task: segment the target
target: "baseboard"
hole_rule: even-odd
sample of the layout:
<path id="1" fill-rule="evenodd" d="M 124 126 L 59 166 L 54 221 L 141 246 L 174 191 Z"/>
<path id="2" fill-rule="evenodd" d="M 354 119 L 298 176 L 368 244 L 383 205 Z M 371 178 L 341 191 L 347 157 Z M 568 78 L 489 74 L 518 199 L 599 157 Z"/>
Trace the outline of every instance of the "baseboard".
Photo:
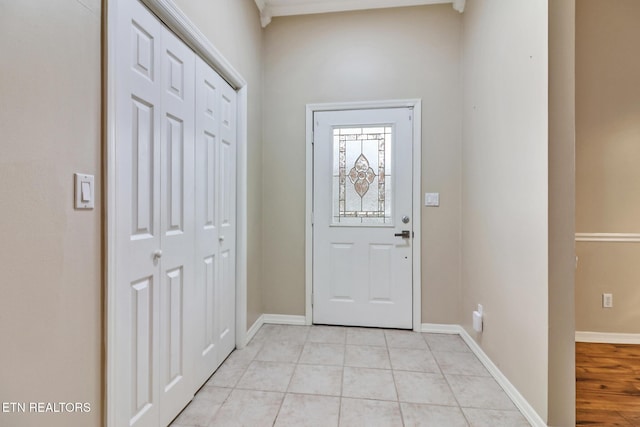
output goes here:
<path id="1" fill-rule="evenodd" d="M 305 316 L 288 315 L 268 314 L 261 314 L 258 318 L 253 324 L 247 331 L 244 345 L 248 344 L 258 331 L 263 324 L 276 324 L 299 325 L 306 325 L 306 320 Z"/>
<path id="2" fill-rule="evenodd" d="M 596 343 L 619 344 L 640 344 L 640 334 L 626 333 L 606 333 L 598 332 L 576 331 L 575 336 L 575 341 L 578 342 Z"/>
<path id="3" fill-rule="evenodd" d="M 248 330 L 246 334 L 245 345 L 248 344 L 258 331 L 263 324 L 265 323 L 264 318 L 264 314 L 263 314 L 258 317 L 258 318 Z"/>
<path id="4" fill-rule="evenodd" d="M 463 329 L 460 325 L 452 324 L 440 324 L 422 323 L 420 332 L 427 333 L 454 334 L 462 334 Z"/>
<path id="5" fill-rule="evenodd" d="M 530 424 L 534 427 L 546 427 L 548 426 L 529 403 L 491 360 L 477 343 L 461 325 L 449 324 L 421 324 L 421 331 L 427 333 L 456 334 L 460 335 L 465 342 L 476 356 L 487 369 L 492 376 L 513 402 Z"/>
<path id="6" fill-rule="evenodd" d="M 460 335 L 472 351 L 502 388 L 527 420 L 533 427 L 547 427 L 546 423 L 524 397 L 520 393 L 517 389 L 498 368 L 477 343 L 468 333 L 464 328 L 460 327 L 461 330 Z"/>
<path id="7" fill-rule="evenodd" d="M 306 325 L 306 319 L 304 315 L 291 315 L 269 314 L 263 314 L 263 323 L 268 324 L 273 324 L 296 325 Z"/>

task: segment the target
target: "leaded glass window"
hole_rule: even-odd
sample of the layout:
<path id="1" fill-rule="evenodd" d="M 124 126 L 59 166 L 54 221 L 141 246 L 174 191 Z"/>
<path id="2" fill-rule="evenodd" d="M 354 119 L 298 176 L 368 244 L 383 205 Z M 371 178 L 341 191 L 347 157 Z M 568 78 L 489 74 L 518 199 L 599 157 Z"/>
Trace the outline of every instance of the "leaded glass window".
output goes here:
<path id="1" fill-rule="evenodd" d="M 371 225 L 380 225 L 391 224 L 391 187 L 391 160 L 392 126 L 366 128 L 362 127 L 335 127 L 333 133 L 333 224 L 348 225 L 366 224 Z"/>

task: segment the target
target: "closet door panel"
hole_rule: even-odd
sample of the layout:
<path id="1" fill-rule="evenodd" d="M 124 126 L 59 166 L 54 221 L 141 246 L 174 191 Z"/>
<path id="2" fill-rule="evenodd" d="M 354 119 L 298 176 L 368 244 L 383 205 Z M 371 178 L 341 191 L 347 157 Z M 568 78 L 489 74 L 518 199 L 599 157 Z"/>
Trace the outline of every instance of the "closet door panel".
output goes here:
<path id="1" fill-rule="evenodd" d="M 235 347 L 235 279 L 236 93 L 218 74 L 160 22 L 141 2 L 135 1 L 117 1 L 117 24 L 115 150 L 115 309 L 116 314 L 113 352 L 116 361 L 108 367 L 114 371 L 115 404 L 114 418 L 108 422 L 116 426 L 153 427 L 168 425 L 188 403 L 195 393 Z"/>
<path id="2" fill-rule="evenodd" d="M 118 82 L 116 89 L 116 115 L 115 156 L 117 165 L 115 181 L 116 203 L 115 300 L 116 308 L 115 331 L 115 371 L 113 388 L 118 389 L 114 424 L 138 427 L 156 427 L 159 413 L 159 396 L 156 391 L 159 384 L 159 353 L 158 318 L 160 277 L 158 265 L 159 261 L 154 255 L 161 245 L 160 204 L 160 173 L 161 165 L 159 140 L 161 131 L 161 68 L 160 55 L 162 26 L 138 1 L 119 4 L 117 20 L 119 53 L 116 59 Z"/>
<path id="3" fill-rule="evenodd" d="M 193 362 L 194 320 L 191 307 L 196 300 L 194 254 L 195 237 L 194 216 L 194 178 L 195 84 L 195 54 L 171 32 L 162 27 L 161 72 L 162 109 L 161 144 L 161 200 L 160 207 L 161 229 L 161 272 L 159 317 L 160 349 L 160 425 L 167 425 L 191 399 L 195 390 Z"/>
<path id="4" fill-rule="evenodd" d="M 196 238 L 195 251 L 196 275 L 195 284 L 197 297 L 195 309 L 197 325 L 196 354 L 197 379 L 199 384 L 203 384 L 217 367 L 220 356 L 218 351 L 217 324 L 218 309 L 220 301 L 216 291 L 219 281 L 220 272 L 219 267 L 219 205 L 217 196 L 219 192 L 220 97 L 222 80 L 202 59 L 196 57 L 196 102 L 195 113 L 196 121 L 195 144 L 195 217 Z"/>
<path id="5" fill-rule="evenodd" d="M 220 350 L 225 358 L 235 347 L 236 253 L 236 193 L 237 109 L 236 92 L 224 81 L 221 88 L 220 104 L 221 110 L 220 131 L 219 172 L 218 177 L 220 183 L 218 197 L 219 205 L 218 214 L 220 218 L 220 232 L 219 247 L 221 263 L 221 274 L 217 290 L 220 303 L 218 335 Z"/>

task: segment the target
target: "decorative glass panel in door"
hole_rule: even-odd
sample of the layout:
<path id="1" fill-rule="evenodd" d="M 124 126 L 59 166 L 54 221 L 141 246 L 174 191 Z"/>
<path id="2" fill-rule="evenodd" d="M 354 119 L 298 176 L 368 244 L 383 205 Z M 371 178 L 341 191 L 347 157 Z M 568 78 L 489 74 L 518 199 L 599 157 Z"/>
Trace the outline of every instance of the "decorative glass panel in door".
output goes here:
<path id="1" fill-rule="evenodd" d="M 333 225 L 349 225 L 368 224 L 392 225 L 392 195 L 391 168 L 392 126 L 370 128 L 360 127 L 333 127 Z"/>

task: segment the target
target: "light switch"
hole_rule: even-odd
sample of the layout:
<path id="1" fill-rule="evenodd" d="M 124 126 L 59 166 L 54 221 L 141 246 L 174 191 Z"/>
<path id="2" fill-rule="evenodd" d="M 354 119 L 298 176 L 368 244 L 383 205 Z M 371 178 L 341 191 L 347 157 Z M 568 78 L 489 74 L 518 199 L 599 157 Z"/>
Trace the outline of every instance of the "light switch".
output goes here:
<path id="1" fill-rule="evenodd" d="M 425 206 L 434 207 L 438 207 L 439 205 L 439 193 L 425 193 Z"/>
<path id="2" fill-rule="evenodd" d="M 89 182 L 81 182 L 81 201 L 85 203 L 90 202 L 91 198 L 91 188 Z"/>
<path id="3" fill-rule="evenodd" d="M 74 174 L 75 180 L 75 209 L 93 209 L 95 204 L 94 195 L 94 176 L 92 175 L 76 173 Z"/>

